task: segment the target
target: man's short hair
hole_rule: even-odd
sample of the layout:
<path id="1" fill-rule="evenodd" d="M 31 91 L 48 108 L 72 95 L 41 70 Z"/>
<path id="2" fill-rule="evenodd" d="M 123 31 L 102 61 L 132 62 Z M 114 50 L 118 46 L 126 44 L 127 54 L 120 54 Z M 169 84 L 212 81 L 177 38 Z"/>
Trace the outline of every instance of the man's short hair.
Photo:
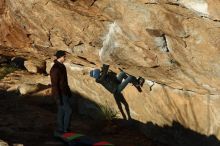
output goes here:
<path id="1" fill-rule="evenodd" d="M 66 55 L 66 52 L 62 50 L 58 50 L 55 54 L 55 55 L 57 58 L 57 59 Z"/>

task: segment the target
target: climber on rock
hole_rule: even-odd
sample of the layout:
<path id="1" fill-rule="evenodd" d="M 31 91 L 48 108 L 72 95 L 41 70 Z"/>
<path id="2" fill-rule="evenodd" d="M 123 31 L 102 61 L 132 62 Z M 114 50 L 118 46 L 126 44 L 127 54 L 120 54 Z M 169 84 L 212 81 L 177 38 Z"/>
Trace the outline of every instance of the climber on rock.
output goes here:
<path id="1" fill-rule="evenodd" d="M 119 69 L 121 70 L 119 74 L 118 75 L 110 70 L 109 69 L 109 65 L 103 64 L 102 69 L 95 69 L 91 71 L 90 72 L 90 76 L 96 79 L 96 83 L 97 82 L 103 85 L 108 91 L 112 93 L 120 111 L 122 115 L 125 120 L 132 120 L 130 113 L 129 106 L 124 97 L 122 93 L 121 93 L 124 88 L 129 84 L 127 83 L 132 83 L 138 90 L 140 92 L 142 91 L 141 88 L 143 85 L 145 81 L 142 77 L 137 78 L 131 75 L 126 74 L 123 70 Z M 122 103 L 125 107 L 125 111 L 126 109 L 127 117 L 126 115 L 124 111 L 123 112 Z"/>
<path id="2" fill-rule="evenodd" d="M 117 93 L 121 93 L 124 88 L 129 84 L 127 83 L 131 83 L 139 90 L 137 91 L 142 92 L 141 88 L 143 85 L 145 81 L 142 77 L 137 78 L 124 72 L 121 68 L 120 71 L 120 73 L 118 75 L 110 70 L 109 69 L 109 65 L 103 64 L 102 69 L 95 69 L 91 71 L 90 72 L 90 76 L 96 79 L 96 83 L 97 82 L 101 84 L 106 87 L 106 89 L 110 91 L 110 92 L 114 94 Z"/>

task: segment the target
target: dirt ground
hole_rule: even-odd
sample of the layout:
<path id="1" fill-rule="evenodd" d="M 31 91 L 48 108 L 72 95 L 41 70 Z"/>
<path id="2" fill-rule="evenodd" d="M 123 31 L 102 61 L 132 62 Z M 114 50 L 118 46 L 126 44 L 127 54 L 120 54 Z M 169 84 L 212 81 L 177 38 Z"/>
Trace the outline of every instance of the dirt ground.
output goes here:
<path id="1" fill-rule="evenodd" d="M 11 145 L 17 143 L 24 144 L 24 146 L 56 146 L 54 145 L 62 146 L 63 144 L 59 141 L 53 137 L 54 128 L 55 126 L 56 110 L 56 106 L 50 97 L 23 96 L 20 96 L 15 93 L 9 93 L 1 90 L 0 95 L 0 139 L 1 139 L 7 142 Z M 118 146 L 163 146 L 147 138 L 136 129 L 130 125 L 125 122 L 119 120 L 111 121 L 96 121 L 84 116 L 84 117 L 74 112 L 72 119 L 72 124 L 71 128 L 76 132 L 88 135 L 93 139 L 104 140 L 108 141 Z"/>

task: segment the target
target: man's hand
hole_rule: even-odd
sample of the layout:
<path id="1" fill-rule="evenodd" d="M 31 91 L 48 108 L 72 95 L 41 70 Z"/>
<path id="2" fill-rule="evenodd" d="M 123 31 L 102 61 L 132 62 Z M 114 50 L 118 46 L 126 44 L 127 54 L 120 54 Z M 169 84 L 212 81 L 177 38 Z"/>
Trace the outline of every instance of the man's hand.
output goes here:
<path id="1" fill-rule="evenodd" d="M 57 100 L 59 101 L 59 105 L 62 106 L 63 105 L 63 101 L 61 100 Z"/>
<path id="2" fill-rule="evenodd" d="M 62 97 L 57 97 L 56 100 L 57 104 L 61 106 L 63 105 L 63 102 Z"/>

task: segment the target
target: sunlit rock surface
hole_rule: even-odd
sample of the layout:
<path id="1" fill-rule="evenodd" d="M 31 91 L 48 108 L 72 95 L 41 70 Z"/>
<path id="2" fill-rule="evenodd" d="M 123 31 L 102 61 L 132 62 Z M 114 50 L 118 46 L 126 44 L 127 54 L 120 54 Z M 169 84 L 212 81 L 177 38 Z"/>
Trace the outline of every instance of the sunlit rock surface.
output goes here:
<path id="1" fill-rule="evenodd" d="M 159 125 L 170 124 L 175 121 L 202 134 L 210 135 L 215 134 L 220 140 L 220 135 L 219 131 L 220 127 L 220 59 L 219 61 L 220 53 L 220 0 L 163 0 L 25 0 L 0 0 L 0 37 L 1 53 L 10 56 L 22 56 L 26 58 L 33 58 L 41 60 L 47 60 L 47 72 L 49 71 L 55 50 L 60 49 L 65 50 L 69 52 L 66 64 L 68 69 L 69 83 L 73 91 L 76 91 L 88 98 L 98 103 L 110 105 L 117 110 L 117 106 L 112 95 L 103 87 L 90 78 L 88 73 L 92 68 L 100 67 L 102 63 L 110 64 L 113 71 L 119 72 L 118 67 L 124 68 L 125 71 L 135 76 L 141 76 L 145 78 L 146 82 L 143 88 L 143 92 L 139 93 L 133 86 L 129 85 L 123 92 L 124 97 L 128 103 L 133 118 L 144 123 L 151 121 Z"/>

